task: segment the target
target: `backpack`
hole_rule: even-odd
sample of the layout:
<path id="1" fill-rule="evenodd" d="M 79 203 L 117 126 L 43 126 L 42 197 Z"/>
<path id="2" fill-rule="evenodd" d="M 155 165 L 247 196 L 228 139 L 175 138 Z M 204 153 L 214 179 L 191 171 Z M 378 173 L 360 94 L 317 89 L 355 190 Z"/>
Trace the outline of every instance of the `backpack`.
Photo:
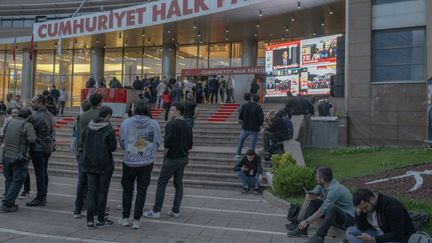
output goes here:
<path id="1" fill-rule="evenodd" d="M 408 213 L 410 217 L 414 227 L 416 231 L 422 230 L 423 226 L 428 222 L 428 214 L 423 212 L 421 212 L 409 211 Z"/>
<path id="2" fill-rule="evenodd" d="M 419 232 L 412 234 L 408 240 L 408 243 L 432 243 L 432 239 L 431 236 L 424 232 Z"/>

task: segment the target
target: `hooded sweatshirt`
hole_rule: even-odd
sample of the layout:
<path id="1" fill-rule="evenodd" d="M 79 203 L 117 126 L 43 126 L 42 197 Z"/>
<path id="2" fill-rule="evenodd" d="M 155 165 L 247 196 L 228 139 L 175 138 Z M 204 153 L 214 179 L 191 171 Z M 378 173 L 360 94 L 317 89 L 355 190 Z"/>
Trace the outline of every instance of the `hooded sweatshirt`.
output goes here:
<path id="1" fill-rule="evenodd" d="M 153 163 L 156 159 L 157 151 L 161 143 L 161 131 L 158 122 L 146 116 L 136 115 L 126 119 L 122 123 L 120 129 L 120 145 L 125 151 L 124 159 L 123 160 L 126 165 L 130 167 L 137 167 L 146 166 Z"/>
<path id="2" fill-rule="evenodd" d="M 112 155 L 112 152 L 116 150 L 117 146 L 117 143 L 114 131 L 112 127 L 109 122 L 104 121 L 103 119 L 98 117 L 94 119 L 89 123 L 88 127 L 85 128 L 83 136 L 83 171 L 89 173 L 94 173 L 98 174 L 111 173 L 114 169 L 114 163 Z"/>

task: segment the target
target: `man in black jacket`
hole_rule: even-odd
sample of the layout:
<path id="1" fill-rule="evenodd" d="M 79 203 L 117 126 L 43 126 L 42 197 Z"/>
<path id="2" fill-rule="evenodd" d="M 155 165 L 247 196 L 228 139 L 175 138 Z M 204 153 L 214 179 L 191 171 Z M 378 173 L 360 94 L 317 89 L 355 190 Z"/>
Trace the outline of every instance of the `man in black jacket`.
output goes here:
<path id="1" fill-rule="evenodd" d="M 105 212 L 109 187 L 114 168 L 114 162 L 112 154 L 117 148 L 117 144 L 114 130 L 109 121 L 112 115 L 112 109 L 104 105 L 100 110 L 98 118 L 93 119 L 85 129 L 82 139 L 83 141 L 83 156 L 82 160 L 83 166 L 83 172 L 87 174 L 87 196 L 86 200 L 87 208 L 87 228 L 100 227 L 113 225 L 112 221 L 105 217 Z M 97 211 L 98 222 L 94 225 L 94 213 L 96 207 Z"/>
<path id="2" fill-rule="evenodd" d="M 48 182 L 48 174 L 47 170 L 48 162 L 54 147 L 55 134 L 54 127 L 54 120 L 52 114 L 45 109 L 47 100 L 43 95 L 37 95 L 32 100 L 32 109 L 34 110 L 30 121 L 34 128 L 37 138 L 35 143 L 31 145 L 31 158 L 33 165 L 36 179 L 37 195 L 35 199 L 25 204 L 28 206 L 45 206 L 46 202 Z"/>
<path id="3" fill-rule="evenodd" d="M 172 209 L 166 215 L 176 218 L 180 216 L 179 211 L 183 194 L 183 180 L 184 170 L 189 160 L 188 158 L 189 150 L 192 149 L 193 141 L 192 127 L 191 127 L 184 121 L 183 116 L 185 108 L 182 103 L 175 103 L 173 114 L 174 119 L 168 122 L 165 130 L 164 145 L 165 149 L 163 162 L 158 181 L 156 190 L 155 203 L 152 210 L 144 213 L 143 216 L 149 218 L 160 218 L 160 211 L 162 207 L 164 199 L 166 187 L 172 175 L 174 178 L 173 182 L 175 189 L 175 195 Z"/>
<path id="4" fill-rule="evenodd" d="M 210 94 L 210 99 L 212 104 L 217 104 L 218 102 L 218 98 L 219 82 L 216 77 L 215 75 L 213 78 L 214 79 L 209 80 L 208 85 L 208 90 Z M 215 102 L 214 100 L 215 98 Z"/>
<path id="5" fill-rule="evenodd" d="M 266 129 L 263 133 L 264 150 L 267 154 L 271 152 L 270 149 L 271 145 L 273 145 L 283 141 L 291 139 L 293 135 L 293 131 L 288 129 L 288 127 L 285 123 L 283 119 L 286 115 L 287 114 L 283 111 L 279 111 L 279 113 L 278 111 L 273 119 L 272 119 L 270 127 Z"/>
<path id="6" fill-rule="evenodd" d="M 348 228 L 346 232 L 347 239 L 352 243 L 360 243 L 365 242 L 369 243 L 398 242 L 407 242 L 411 234 L 416 233 L 410 217 L 404 206 L 397 200 L 381 193 L 373 192 L 368 189 L 358 189 L 353 195 L 353 202 L 357 209 L 355 217 L 355 226 Z"/>
<path id="7" fill-rule="evenodd" d="M 254 186 L 254 195 L 258 195 L 259 191 L 260 183 L 259 177 L 261 174 L 264 180 L 266 175 L 262 174 L 262 169 L 260 156 L 256 154 L 253 150 L 248 150 L 243 158 L 233 169 L 239 177 L 243 187 L 242 195 L 243 194 L 249 193 L 249 186 L 250 184 Z"/>
<path id="8" fill-rule="evenodd" d="M 263 111 L 261 107 L 258 103 L 260 97 L 256 94 L 252 96 L 252 102 L 244 104 L 240 111 L 239 118 L 242 124 L 242 130 L 240 135 L 240 139 L 235 159 L 239 161 L 244 142 L 248 136 L 252 136 L 252 140 L 249 149 L 255 151 L 255 148 L 258 136 L 258 133 L 264 121 L 264 116 Z"/>

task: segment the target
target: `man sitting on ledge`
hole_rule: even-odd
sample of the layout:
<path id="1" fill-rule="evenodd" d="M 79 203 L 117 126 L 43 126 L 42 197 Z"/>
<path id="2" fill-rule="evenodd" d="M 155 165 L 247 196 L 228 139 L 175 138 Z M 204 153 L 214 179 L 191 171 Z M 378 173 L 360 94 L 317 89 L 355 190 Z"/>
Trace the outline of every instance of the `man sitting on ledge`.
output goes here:
<path id="1" fill-rule="evenodd" d="M 354 243 L 360 243 L 365 242 L 369 243 L 394 242 L 408 242 L 409 238 L 415 231 L 412 221 L 405 207 L 397 200 L 380 193 L 372 191 L 368 189 L 358 189 L 353 196 L 354 205 L 356 206 L 355 225 L 357 226 L 347 228 L 346 235 L 349 242 Z"/>
<path id="2" fill-rule="evenodd" d="M 349 227 L 354 225 L 354 220 L 355 208 L 353 204 L 351 192 L 348 189 L 333 178 L 332 170 L 327 167 L 321 167 L 316 170 L 315 178 L 318 184 L 312 191 L 307 192 L 302 211 L 306 210 L 305 214 L 300 218 L 300 222 L 293 222 L 289 225 L 287 225 L 289 237 L 306 237 L 309 225 L 313 222 L 322 219 L 319 227 L 314 236 L 308 239 L 307 243 L 323 243 L 330 227 L 333 226 L 345 230 Z"/>

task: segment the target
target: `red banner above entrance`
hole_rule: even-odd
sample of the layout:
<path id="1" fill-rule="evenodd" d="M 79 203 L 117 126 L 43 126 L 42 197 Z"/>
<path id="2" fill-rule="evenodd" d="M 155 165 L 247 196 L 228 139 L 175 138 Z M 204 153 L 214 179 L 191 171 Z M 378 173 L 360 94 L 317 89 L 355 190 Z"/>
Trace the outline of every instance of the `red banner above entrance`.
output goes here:
<path id="1" fill-rule="evenodd" d="M 223 75 L 233 75 L 254 74 L 263 74 L 264 72 L 264 66 L 252 67 L 254 66 L 250 67 L 241 67 L 223 68 L 219 68 L 197 69 L 182 69 L 181 73 L 183 77 L 184 76 L 202 76 Z"/>

